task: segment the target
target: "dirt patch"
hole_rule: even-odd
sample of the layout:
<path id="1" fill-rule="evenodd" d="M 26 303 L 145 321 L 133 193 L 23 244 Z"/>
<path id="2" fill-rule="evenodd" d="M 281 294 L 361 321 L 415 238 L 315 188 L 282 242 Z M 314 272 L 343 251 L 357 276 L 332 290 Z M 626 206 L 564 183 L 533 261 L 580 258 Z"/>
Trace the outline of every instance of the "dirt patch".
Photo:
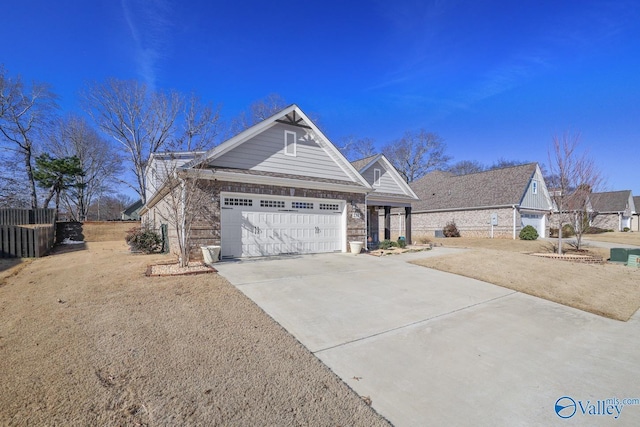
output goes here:
<path id="1" fill-rule="evenodd" d="M 475 249 L 464 253 L 454 254 L 414 261 L 415 264 L 457 274 L 491 283 L 589 312 L 625 322 L 640 308 L 640 270 L 614 265 L 581 264 L 535 257 L 528 254 L 491 249 Z"/>
<path id="2" fill-rule="evenodd" d="M 88 243 L 83 250 L 68 251 L 33 260 L 17 274 L 5 279 L 6 284 L 0 288 L 0 401 L 2 424 L 15 425 L 389 425 L 315 357 L 252 302 L 217 274 L 171 277 L 148 277 L 144 275 L 147 265 L 170 260 L 168 256 L 130 254 L 124 241 Z"/>

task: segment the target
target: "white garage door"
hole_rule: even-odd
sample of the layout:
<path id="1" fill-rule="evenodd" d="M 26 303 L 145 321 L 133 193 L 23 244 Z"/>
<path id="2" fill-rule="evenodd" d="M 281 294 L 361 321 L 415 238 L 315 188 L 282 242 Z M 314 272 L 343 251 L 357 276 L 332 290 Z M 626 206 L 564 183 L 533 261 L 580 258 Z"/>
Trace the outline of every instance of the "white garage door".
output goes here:
<path id="1" fill-rule="evenodd" d="M 545 232 L 546 227 L 545 220 L 545 216 L 540 214 L 526 213 L 521 213 L 521 224 L 523 229 L 526 225 L 530 225 L 534 227 L 538 233 L 540 237 L 546 237 Z"/>
<path id="2" fill-rule="evenodd" d="M 228 195 L 222 194 L 221 199 L 221 257 L 239 257 L 266 256 L 290 253 L 315 253 L 341 251 L 343 239 L 343 220 L 344 202 L 302 198 L 273 198 L 239 194 Z"/>

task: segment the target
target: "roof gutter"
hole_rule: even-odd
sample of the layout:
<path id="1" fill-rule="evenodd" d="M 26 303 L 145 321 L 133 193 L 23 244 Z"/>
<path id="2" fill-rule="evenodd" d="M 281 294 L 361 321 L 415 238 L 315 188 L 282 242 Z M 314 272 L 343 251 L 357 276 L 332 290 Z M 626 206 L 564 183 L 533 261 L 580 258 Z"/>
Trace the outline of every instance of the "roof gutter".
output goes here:
<path id="1" fill-rule="evenodd" d="M 414 214 L 421 213 L 430 213 L 445 212 L 456 211 L 479 210 L 484 210 L 502 208 L 507 208 L 520 207 L 520 204 L 509 204 L 505 205 L 501 205 L 483 206 L 475 207 L 453 208 L 448 208 L 429 210 L 414 210 L 413 212 Z"/>
<path id="2" fill-rule="evenodd" d="M 248 183 L 253 184 L 272 185 L 290 187 L 298 187 L 310 189 L 325 190 L 331 190 L 343 192 L 360 193 L 368 193 L 372 191 L 372 187 L 366 187 L 361 185 L 355 186 L 353 185 L 315 181 L 309 181 L 291 178 L 267 176 L 263 175 L 239 174 L 220 170 L 202 169 L 182 169 L 181 174 L 187 177 L 201 179 Z"/>

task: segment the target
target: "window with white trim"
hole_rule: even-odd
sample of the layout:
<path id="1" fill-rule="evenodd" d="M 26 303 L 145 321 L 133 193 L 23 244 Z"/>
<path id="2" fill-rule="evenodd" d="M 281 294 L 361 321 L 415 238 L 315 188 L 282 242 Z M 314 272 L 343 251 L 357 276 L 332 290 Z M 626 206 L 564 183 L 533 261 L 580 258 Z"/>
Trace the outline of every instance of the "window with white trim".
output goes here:
<path id="1" fill-rule="evenodd" d="M 330 210 L 335 211 L 339 210 L 339 206 L 338 204 L 328 203 L 320 203 L 319 205 L 319 209 L 322 210 Z"/>
<path id="2" fill-rule="evenodd" d="M 295 132 L 284 130 L 284 154 L 291 156 L 296 156 L 296 141 L 297 137 Z"/>
<path id="3" fill-rule="evenodd" d="M 260 203 L 260 207 L 277 208 L 285 208 L 285 203 L 284 201 L 272 200 L 261 200 Z"/>
<path id="4" fill-rule="evenodd" d="M 292 202 L 292 208 L 295 209 L 313 209 L 314 204 L 310 202 Z"/>
<path id="5" fill-rule="evenodd" d="M 252 206 L 253 199 L 235 198 L 225 198 L 224 201 L 224 205 L 227 206 Z"/>
<path id="6" fill-rule="evenodd" d="M 374 187 L 378 187 L 380 186 L 381 170 L 376 168 L 375 170 L 374 168 L 374 180 L 373 185 Z"/>
<path id="7" fill-rule="evenodd" d="M 538 190 L 538 184 L 537 180 L 533 180 L 532 183 L 532 194 L 537 194 Z"/>

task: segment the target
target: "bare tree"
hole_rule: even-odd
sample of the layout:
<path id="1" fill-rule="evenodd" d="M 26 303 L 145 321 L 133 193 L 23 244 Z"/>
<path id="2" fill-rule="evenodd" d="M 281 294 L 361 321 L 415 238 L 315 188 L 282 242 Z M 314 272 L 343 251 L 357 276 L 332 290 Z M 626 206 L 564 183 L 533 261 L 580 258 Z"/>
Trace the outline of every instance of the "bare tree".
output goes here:
<path id="1" fill-rule="evenodd" d="M 96 132 L 83 117 L 75 115 L 68 115 L 56 124 L 55 131 L 51 133 L 47 148 L 57 157 L 78 157 L 85 175 L 77 176 L 77 185 L 70 188 L 63 193 L 62 199 L 72 219 L 76 221 L 84 221 L 87 216 L 89 207 L 95 197 L 117 180 L 117 176 L 122 172 L 122 160 L 117 150 Z"/>
<path id="2" fill-rule="evenodd" d="M 247 111 L 241 111 L 236 118 L 232 120 L 225 134 L 226 139 L 232 137 L 259 122 L 264 120 L 283 109 L 287 106 L 286 101 L 278 93 L 272 93 L 261 99 L 252 102 Z"/>
<path id="3" fill-rule="evenodd" d="M 463 175 L 473 173 L 481 172 L 487 169 L 479 161 L 463 160 L 457 162 L 452 165 L 447 167 L 446 171 L 451 173 L 455 175 Z"/>
<path id="4" fill-rule="evenodd" d="M 183 119 L 181 127 L 182 134 L 176 141 L 177 145 L 171 148 L 178 150 L 184 150 L 188 151 L 197 150 L 204 150 L 212 148 L 215 144 L 219 131 L 220 115 L 219 108 L 214 108 L 211 103 L 204 104 L 193 92 L 184 104 L 183 113 Z"/>
<path id="5" fill-rule="evenodd" d="M 349 161 L 354 161 L 375 155 L 377 152 L 375 145 L 375 141 L 371 138 L 358 138 L 352 135 L 349 135 L 343 139 L 339 149 Z"/>
<path id="6" fill-rule="evenodd" d="M 56 100 L 57 96 L 53 93 L 48 84 L 34 82 L 29 85 L 24 84 L 20 75 L 14 78 L 7 75 L 4 67 L 0 67 L 0 137 L 4 149 L 18 154 L 23 164 L 28 182 L 29 188 L 31 207 L 38 208 L 38 201 L 36 187 L 33 172 L 33 160 L 36 142 L 46 132 L 52 113 L 57 107 Z"/>
<path id="7" fill-rule="evenodd" d="M 155 163 L 156 176 L 164 177 L 159 190 L 167 189 L 167 193 L 161 202 L 157 211 L 162 221 L 170 227 L 170 232 L 175 234 L 178 245 L 177 256 L 181 267 L 188 266 L 193 248 L 191 241 L 191 237 L 194 226 L 203 225 L 205 229 L 211 229 L 213 221 L 213 214 L 211 206 L 210 194 L 202 188 L 202 179 L 203 170 L 207 166 L 201 162 L 207 150 L 215 145 L 219 116 L 210 106 L 202 105 L 197 99 L 192 97 L 186 108 L 183 126 L 183 145 L 189 148 L 189 154 L 181 153 L 166 153 Z M 191 161 L 196 166 L 186 169 L 182 168 L 186 161 Z"/>
<path id="8" fill-rule="evenodd" d="M 103 132 L 118 142 L 128 158 L 137 181 L 136 185 L 124 182 L 138 193 L 143 202 L 146 202 L 146 168 L 150 154 L 163 149 L 174 135 L 175 122 L 182 107 L 182 97 L 174 91 L 166 92 L 149 90 L 145 84 L 137 81 L 124 81 L 111 78 L 103 83 L 93 83 L 83 92 L 83 101 L 86 109 Z"/>
<path id="9" fill-rule="evenodd" d="M 403 137 L 384 146 L 382 152 L 394 166 L 403 176 L 408 183 L 420 178 L 430 171 L 441 168 L 444 168 L 451 157 L 445 154 L 446 145 L 441 137 L 434 133 L 428 132 L 423 129 L 416 133 L 407 131 Z"/>
<path id="10" fill-rule="evenodd" d="M 29 195 L 24 193 L 24 184 L 27 182 L 26 173 L 23 169 L 17 169 L 15 165 L 21 163 L 23 159 L 17 158 L 17 153 L 10 153 L 0 158 L 0 208 L 20 208 L 27 209 L 31 206 L 30 203 Z"/>
<path id="11" fill-rule="evenodd" d="M 558 253 L 562 254 L 562 229 L 564 224 L 571 224 L 574 228 L 576 239 L 576 248 L 580 250 L 582 242 L 582 236 L 589 223 L 589 195 L 602 184 L 602 175 L 587 152 L 580 152 L 579 148 L 580 140 L 580 133 L 572 134 L 566 132 L 560 137 L 555 135 L 548 154 L 549 158 L 549 172 L 554 178 L 550 192 L 555 203 L 558 217 Z"/>

